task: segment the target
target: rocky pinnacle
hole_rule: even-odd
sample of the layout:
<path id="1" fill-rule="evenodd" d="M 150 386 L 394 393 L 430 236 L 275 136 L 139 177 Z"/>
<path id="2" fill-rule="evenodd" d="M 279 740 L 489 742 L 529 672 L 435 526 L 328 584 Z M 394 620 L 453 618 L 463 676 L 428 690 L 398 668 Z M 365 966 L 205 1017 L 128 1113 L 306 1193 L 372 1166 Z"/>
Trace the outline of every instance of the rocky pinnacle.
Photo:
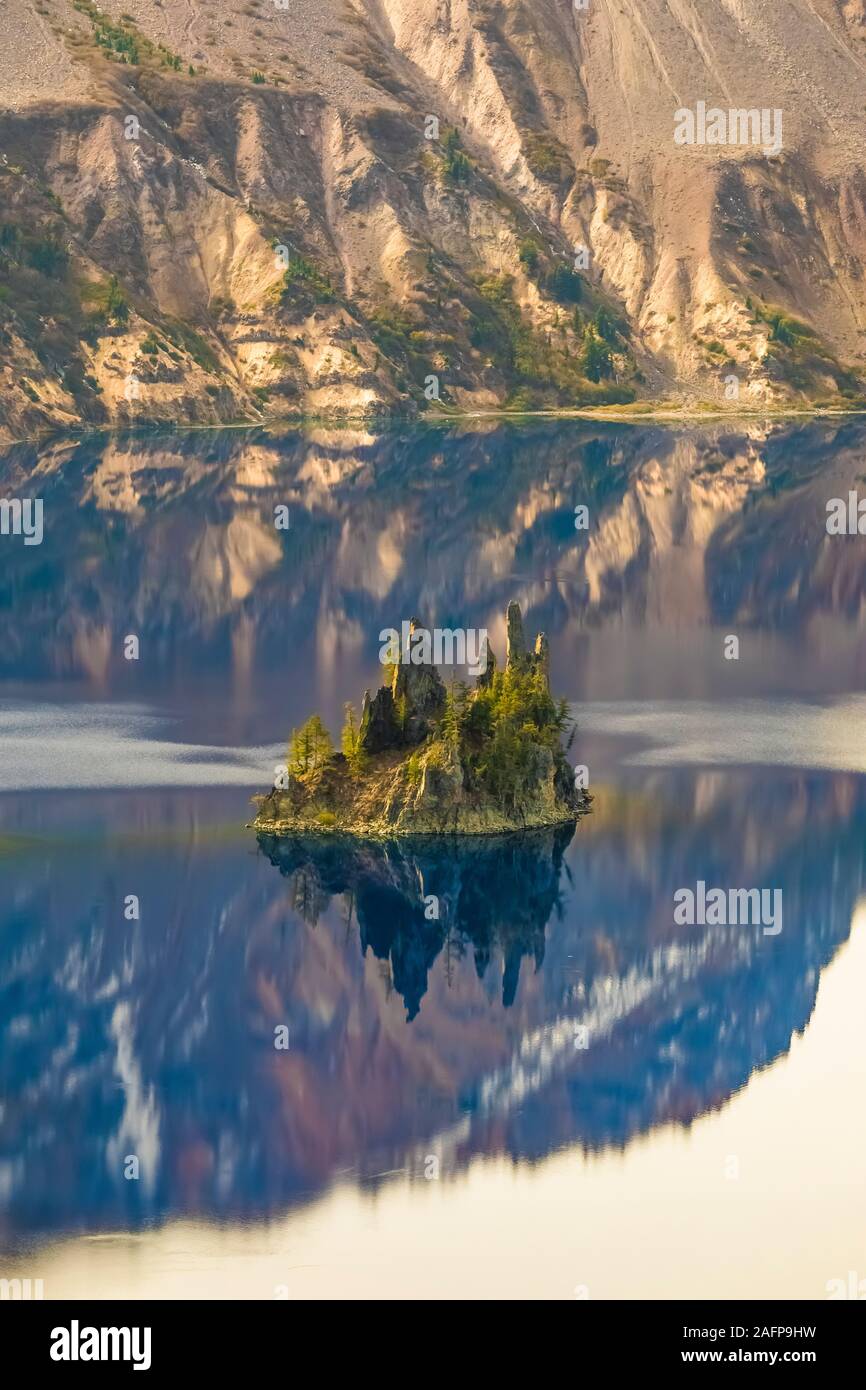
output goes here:
<path id="1" fill-rule="evenodd" d="M 506 616 L 507 643 L 506 648 L 506 669 L 525 665 L 527 656 L 521 610 L 517 601 L 513 600 L 508 605 Z"/>

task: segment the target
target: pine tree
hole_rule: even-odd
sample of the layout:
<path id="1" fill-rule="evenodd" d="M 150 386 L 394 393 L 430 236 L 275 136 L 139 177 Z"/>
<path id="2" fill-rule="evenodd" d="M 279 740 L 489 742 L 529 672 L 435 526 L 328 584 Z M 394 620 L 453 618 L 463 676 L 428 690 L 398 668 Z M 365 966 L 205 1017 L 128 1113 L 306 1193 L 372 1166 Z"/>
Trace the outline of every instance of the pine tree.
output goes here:
<path id="1" fill-rule="evenodd" d="M 109 280 L 105 295 L 105 315 L 108 321 L 123 326 L 128 322 L 129 314 L 129 307 L 116 276 L 112 275 Z"/>
<path id="2" fill-rule="evenodd" d="M 289 744 L 287 762 L 289 772 L 294 776 L 302 778 L 320 772 L 333 753 L 333 746 L 331 737 L 318 714 L 310 717 L 300 729 L 293 731 Z"/>
<path id="3" fill-rule="evenodd" d="M 459 752 L 463 727 L 467 717 L 469 690 L 464 682 L 456 683 L 453 678 L 446 693 L 445 705 L 442 717 L 442 730 L 445 740 L 455 751 Z"/>
<path id="4" fill-rule="evenodd" d="M 360 741 L 360 735 L 355 708 L 351 702 L 347 702 L 344 707 L 345 719 L 341 736 L 341 747 L 353 774 L 360 773 L 366 761 L 366 757 Z"/>
<path id="5" fill-rule="evenodd" d="M 598 336 L 594 328 L 591 324 L 586 330 L 584 336 L 582 356 L 582 367 L 584 374 L 588 380 L 597 383 L 604 377 L 610 377 L 613 372 L 613 365 L 610 350 Z"/>

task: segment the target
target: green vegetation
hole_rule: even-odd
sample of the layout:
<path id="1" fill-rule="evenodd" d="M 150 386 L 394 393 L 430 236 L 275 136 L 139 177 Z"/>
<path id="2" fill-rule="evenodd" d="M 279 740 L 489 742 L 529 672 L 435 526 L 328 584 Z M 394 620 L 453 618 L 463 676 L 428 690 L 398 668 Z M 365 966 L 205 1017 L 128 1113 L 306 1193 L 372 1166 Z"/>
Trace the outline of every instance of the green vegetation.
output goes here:
<path id="1" fill-rule="evenodd" d="M 359 726 L 354 706 L 350 701 L 344 705 L 345 719 L 341 736 L 341 748 L 353 774 L 357 775 L 365 769 L 367 762 L 367 757 L 361 745 Z"/>
<path id="2" fill-rule="evenodd" d="M 779 309 L 755 304 L 747 298 L 746 305 L 754 315 L 756 321 L 766 323 L 770 329 L 769 340 L 790 347 L 795 347 L 806 340 L 816 340 L 817 336 L 812 328 Z"/>
<path id="3" fill-rule="evenodd" d="M 583 300 L 585 285 L 583 277 L 562 259 L 552 259 L 534 237 L 525 237 L 518 242 L 518 258 L 529 276 L 547 296 L 562 304 L 577 304 Z"/>
<path id="4" fill-rule="evenodd" d="M 288 746 L 287 763 L 289 774 L 303 781 L 319 775 L 333 755 L 333 744 L 329 733 L 320 716 L 314 713 L 300 729 L 292 731 Z"/>
<path id="5" fill-rule="evenodd" d="M 564 304 L 581 302 L 583 294 L 583 278 L 569 266 L 562 263 L 557 263 L 544 278 L 543 287 L 552 299 Z"/>
<path id="6" fill-rule="evenodd" d="M 123 13 L 118 23 L 97 7 L 93 0 L 73 0 L 74 8 L 88 19 L 93 27 L 93 43 L 112 61 L 138 66 L 147 62 L 179 72 L 183 65 L 181 58 L 162 43 L 154 44 L 136 28 L 134 18 Z M 188 71 L 190 76 L 195 75 L 195 69 L 189 64 Z"/>
<path id="7" fill-rule="evenodd" d="M 128 322 L 129 314 L 129 305 L 121 289 L 116 276 L 112 275 L 109 280 L 105 295 L 104 308 L 105 317 L 108 322 L 123 326 Z"/>
<path id="8" fill-rule="evenodd" d="M 320 305 L 334 302 L 338 297 L 327 275 L 316 267 L 314 263 L 299 253 L 292 250 L 278 293 L 279 300 L 283 304 L 296 303 L 300 300 L 306 299 Z M 275 249 L 282 244 L 275 239 L 272 243 Z"/>
<path id="9" fill-rule="evenodd" d="M 384 357 L 397 367 L 395 382 L 399 390 L 408 391 L 412 382 L 420 389 L 427 375 L 431 371 L 430 352 L 435 338 L 434 334 L 420 330 L 420 324 L 411 318 L 399 307 L 388 305 L 378 309 L 369 316 L 368 325 L 371 337 Z"/>
<path id="10" fill-rule="evenodd" d="M 530 238 L 523 238 L 518 245 L 518 258 L 529 274 L 533 275 L 539 268 L 541 253 L 541 248 L 535 240 Z"/>
<path id="11" fill-rule="evenodd" d="M 13 266 L 28 267 L 45 277 L 54 279 L 61 278 L 65 273 L 69 258 L 64 246 L 56 234 L 50 231 L 40 235 L 23 229 L 16 223 L 0 222 L 0 272 Z"/>
<path id="12" fill-rule="evenodd" d="M 179 320 L 171 320 L 164 323 L 163 330 L 166 336 L 174 346 L 184 351 L 205 371 L 213 375 L 220 373 L 220 363 L 214 351 L 204 337 L 187 323 Z"/>
<path id="13" fill-rule="evenodd" d="M 390 357 L 403 355 L 410 356 L 416 355 L 413 340 L 417 325 L 403 310 L 394 306 L 383 306 L 370 315 L 369 322 L 373 339 L 384 354 Z"/>
<path id="14" fill-rule="evenodd" d="M 288 351 L 282 348 L 278 348 L 270 354 L 268 361 L 270 366 L 278 370 L 297 367 L 298 363 L 297 353 L 293 349 Z"/>
<path id="15" fill-rule="evenodd" d="M 577 351 L 573 350 L 567 337 L 562 335 L 555 341 L 550 333 L 544 334 L 533 328 L 521 315 L 513 298 L 511 277 L 494 275 L 477 284 L 479 303 L 471 305 L 470 342 L 486 354 L 512 384 L 511 408 L 529 409 L 541 404 L 553 392 L 554 403 L 569 405 L 611 401 L 627 402 L 633 399 L 635 393 L 628 388 L 611 385 L 601 387 L 599 383 L 611 381 L 615 374 L 613 356 L 608 338 L 616 338 L 616 329 L 612 320 L 601 309 L 587 325 L 576 311 L 574 329 L 581 337 Z"/>
<path id="16" fill-rule="evenodd" d="M 583 373 L 589 381 L 597 383 L 603 378 L 608 378 L 614 374 L 610 349 L 597 334 L 593 326 L 589 326 L 585 331 L 582 351 L 580 359 Z"/>
<path id="17" fill-rule="evenodd" d="M 13 333 L 29 345 L 38 363 L 28 371 L 38 387 L 46 375 L 61 383 L 75 398 L 82 418 L 97 418 L 91 411 L 95 393 L 79 358 L 81 340 L 88 330 L 78 286 L 70 271 L 65 228 L 52 209 L 48 216 L 33 203 L 18 210 L 21 221 L 0 220 L 0 344 L 8 344 Z M 18 373 L 19 389 L 34 403 L 40 402 L 40 393 Z M 4 201 L 4 176 L 9 170 L 0 169 L 0 206 Z"/>
<path id="18" fill-rule="evenodd" d="M 615 346 L 628 333 L 627 324 L 613 318 L 603 307 L 599 307 L 592 321 L 592 326 L 598 336 L 611 346 Z"/>
<path id="19" fill-rule="evenodd" d="M 574 177 L 575 171 L 573 163 L 565 147 L 548 133 L 534 130 L 523 130 L 521 134 L 521 140 L 528 165 L 536 176 L 546 182 L 558 185 Z"/>
<path id="20" fill-rule="evenodd" d="M 789 385 L 802 392 L 814 396 L 816 378 L 832 378 L 840 396 L 849 401 L 859 400 L 862 395 L 862 384 L 856 370 L 842 365 L 811 326 L 793 317 L 777 307 L 756 302 L 747 296 L 745 303 L 756 324 L 763 323 L 769 328 L 768 349 L 763 362 L 769 366 L 774 365 Z"/>
<path id="21" fill-rule="evenodd" d="M 50 278 L 57 278 L 64 273 L 68 264 L 68 255 L 64 246 L 54 237 L 49 235 L 43 238 L 25 238 L 24 249 L 29 265 L 35 270 Z"/>
<path id="22" fill-rule="evenodd" d="M 467 183 L 472 170 L 471 160 L 462 148 L 459 132 L 453 128 L 448 128 L 442 140 L 443 154 L 442 167 L 444 179 L 452 184 Z"/>
<path id="23" fill-rule="evenodd" d="M 131 23 L 123 18 L 119 26 L 107 15 L 102 12 L 89 0 L 73 0 L 74 8 L 89 19 L 94 28 L 94 43 L 104 51 L 106 55 L 126 64 L 138 65 L 141 60 L 141 51 L 138 38 Z"/>
<path id="24" fill-rule="evenodd" d="M 488 795 L 511 815 L 521 815 L 538 782 L 538 747 L 548 748 L 555 756 L 560 752 L 563 738 L 569 731 L 571 723 L 566 700 L 555 701 L 550 694 L 546 677 L 538 668 L 522 671 L 512 667 L 494 674 L 491 684 L 471 692 L 463 685 L 449 690 L 439 735 L 459 751 L 466 789 Z"/>
<path id="25" fill-rule="evenodd" d="M 508 610 L 508 662 L 500 673 L 490 652 L 474 685 L 453 679 L 446 687 L 436 669 L 393 667 L 390 680 L 365 706 L 360 725 L 353 707 L 346 704 L 341 754 L 333 754 L 330 737 L 319 715 L 313 715 L 301 729 L 293 731 L 288 747 L 288 780 L 259 801 L 257 828 L 281 832 L 323 828 L 362 833 L 493 833 L 571 821 L 588 809 L 588 797 L 577 788 L 567 756 L 574 730 L 567 702 L 551 697 L 548 680 L 548 650 L 545 638 L 537 640 L 533 654 L 526 649 L 519 606 L 511 603 Z"/>
<path id="26" fill-rule="evenodd" d="M 38 337 L 47 361 L 54 361 L 54 344 L 58 335 L 63 335 L 70 346 L 75 344 L 76 329 L 82 328 L 81 307 L 71 285 L 70 262 L 63 238 L 63 228 L 56 221 L 39 223 L 33 216 L 25 227 L 15 221 L 0 221 L 0 320 L 17 320 L 22 335 Z M 53 327 L 59 319 L 64 322 L 60 327 Z"/>

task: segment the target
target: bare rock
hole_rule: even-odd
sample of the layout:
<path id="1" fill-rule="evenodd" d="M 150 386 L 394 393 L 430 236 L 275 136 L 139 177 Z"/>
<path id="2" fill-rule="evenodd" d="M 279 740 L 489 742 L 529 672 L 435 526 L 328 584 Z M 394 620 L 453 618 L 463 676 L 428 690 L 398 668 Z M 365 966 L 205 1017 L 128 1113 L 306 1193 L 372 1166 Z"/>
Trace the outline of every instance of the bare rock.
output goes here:
<path id="1" fill-rule="evenodd" d="M 393 694 L 389 687 L 381 687 L 374 698 L 370 699 L 369 691 L 365 691 L 359 730 L 360 745 L 366 753 L 375 754 L 396 746 L 400 738 L 400 731 L 396 715 Z"/>
<path id="2" fill-rule="evenodd" d="M 507 645 L 506 650 L 506 669 L 525 667 L 527 660 L 527 655 L 521 610 L 519 604 L 513 599 L 508 605 L 506 616 Z"/>

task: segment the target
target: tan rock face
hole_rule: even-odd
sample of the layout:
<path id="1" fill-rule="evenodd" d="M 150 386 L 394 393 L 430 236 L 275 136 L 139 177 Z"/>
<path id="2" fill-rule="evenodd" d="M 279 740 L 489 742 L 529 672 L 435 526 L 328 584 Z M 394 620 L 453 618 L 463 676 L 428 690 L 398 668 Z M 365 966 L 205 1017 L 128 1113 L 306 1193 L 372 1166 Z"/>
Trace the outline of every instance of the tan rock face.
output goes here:
<path id="1" fill-rule="evenodd" d="M 628 0 L 576 10 L 559 0 L 469 0 L 442 8 L 438 0 L 316 1 L 282 10 L 265 0 L 218 8 L 193 0 L 111 0 L 102 6 L 47 0 L 37 14 L 22 0 L 9 0 L 0 77 L 0 429 L 7 436 L 79 421 L 220 420 L 291 414 L 355 415 L 524 404 L 577 405 L 632 393 L 740 408 L 796 399 L 851 399 L 859 394 L 866 328 L 866 125 L 866 21 L 861 1 L 790 0 L 783 7 L 760 0 Z M 677 112 L 709 108 L 781 113 L 777 155 L 752 144 L 676 144 Z M 600 380 L 585 366 L 586 330 L 601 307 L 617 324 Z M 122 322 L 104 314 L 105 286 L 115 275 L 130 310 Z M 167 344 L 142 372 L 141 349 L 154 333 Z M 131 410 L 125 383 L 133 373 L 143 384 L 139 404 Z M 581 278 L 580 297 L 561 277 L 573 264 Z M 63 249 L 63 263 L 39 250 L 47 240 Z"/>

